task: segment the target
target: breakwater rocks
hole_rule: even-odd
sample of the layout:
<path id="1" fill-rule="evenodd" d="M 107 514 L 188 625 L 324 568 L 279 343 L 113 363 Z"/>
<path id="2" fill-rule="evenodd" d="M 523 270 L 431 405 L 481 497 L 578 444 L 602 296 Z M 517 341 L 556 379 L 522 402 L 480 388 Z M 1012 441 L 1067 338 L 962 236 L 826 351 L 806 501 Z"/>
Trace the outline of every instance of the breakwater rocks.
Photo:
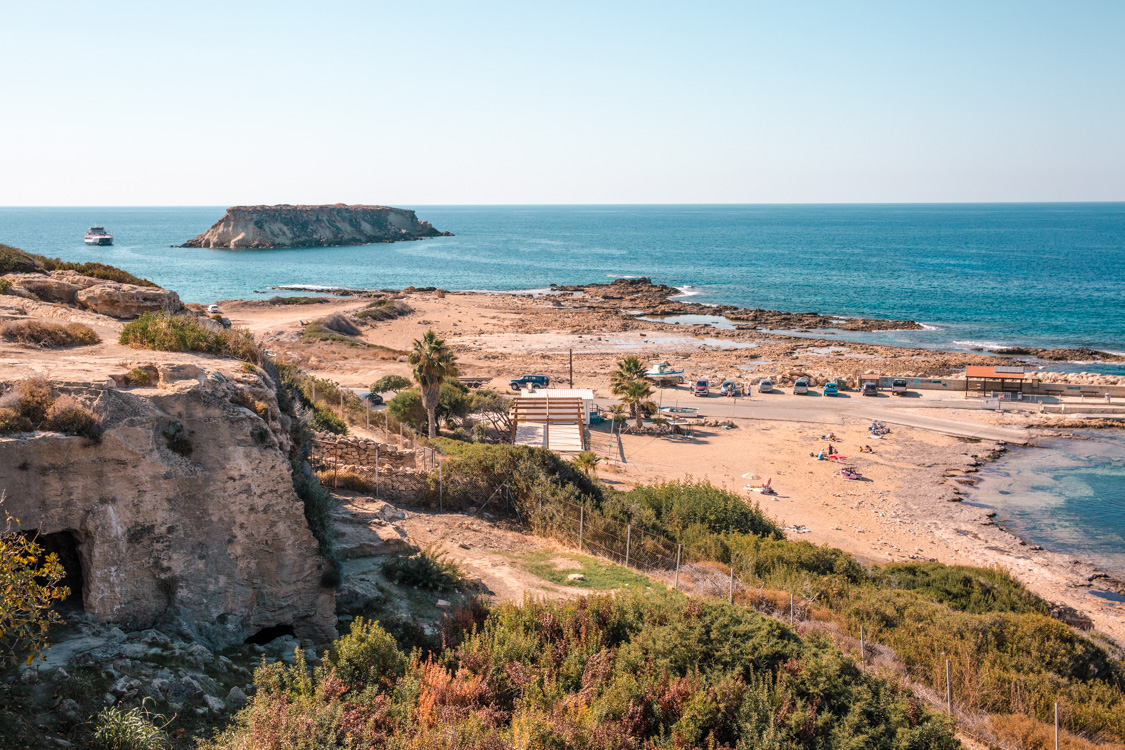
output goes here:
<path id="1" fill-rule="evenodd" d="M 551 285 L 553 290 L 559 292 L 581 292 L 590 308 L 625 307 L 646 315 L 667 316 L 691 314 L 720 315 L 735 323 L 738 329 L 770 329 L 791 330 L 834 329 L 852 331 L 917 330 L 923 328 L 919 323 L 911 321 L 853 318 L 823 315 L 815 312 L 787 312 L 772 310 L 750 309 L 727 305 L 711 306 L 674 299 L 684 291 L 664 284 L 656 284 L 646 277 L 631 279 L 616 279 L 607 284 L 594 284 L 583 286 L 565 286 Z"/>
<path id="2" fill-rule="evenodd" d="M 225 215 L 206 232 L 186 242 L 182 247 L 225 249 L 256 249 L 342 246 L 411 240 L 453 235 L 436 229 L 428 222 L 418 220 L 413 210 L 379 206 L 335 204 L 319 205 L 237 206 L 228 209 Z"/>
<path id="3" fill-rule="evenodd" d="M 1043 383 L 1063 383 L 1073 385 L 1125 386 L 1125 376 L 1083 372 L 1077 373 L 1053 372 L 1036 372 L 1029 375 L 1029 378 L 1036 379 Z"/>

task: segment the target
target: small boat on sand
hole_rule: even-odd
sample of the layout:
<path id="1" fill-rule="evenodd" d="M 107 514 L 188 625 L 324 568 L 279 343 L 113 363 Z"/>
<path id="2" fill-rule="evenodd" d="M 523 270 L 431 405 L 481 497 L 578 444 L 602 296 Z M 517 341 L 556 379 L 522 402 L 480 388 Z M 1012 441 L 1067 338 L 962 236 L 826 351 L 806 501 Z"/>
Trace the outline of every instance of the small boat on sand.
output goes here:
<path id="1" fill-rule="evenodd" d="M 88 245 L 113 245 L 113 235 L 107 231 L 104 227 L 98 226 L 93 226 L 87 230 L 84 236 L 84 242 Z"/>
<path id="2" fill-rule="evenodd" d="M 684 382 L 683 374 L 684 370 L 673 370 L 668 362 L 656 362 L 644 373 L 645 377 L 659 385 L 671 384 Z"/>

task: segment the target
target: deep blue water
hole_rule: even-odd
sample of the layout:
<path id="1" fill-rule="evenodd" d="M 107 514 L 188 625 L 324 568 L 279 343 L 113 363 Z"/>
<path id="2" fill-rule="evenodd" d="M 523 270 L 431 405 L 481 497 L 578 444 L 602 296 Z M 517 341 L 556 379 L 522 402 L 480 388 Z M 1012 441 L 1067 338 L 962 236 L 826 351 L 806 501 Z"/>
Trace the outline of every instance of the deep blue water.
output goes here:
<path id="1" fill-rule="evenodd" d="M 839 338 L 962 349 L 983 345 L 1087 346 L 1125 351 L 1125 204 L 625 206 L 416 206 L 419 216 L 458 236 L 414 242 L 325 249 L 232 251 L 171 248 L 204 231 L 223 214 L 224 208 L 0 208 L 0 242 L 68 260 L 100 260 L 179 291 L 186 301 L 204 302 L 247 296 L 275 285 L 296 284 L 386 288 L 436 286 L 452 289 L 514 290 L 544 287 L 550 284 L 602 282 L 619 275 L 650 276 L 656 281 L 693 289 L 694 301 L 830 314 L 919 320 L 935 330 L 843 336 Z M 116 235 L 116 245 L 106 248 L 86 247 L 81 240 L 85 228 L 100 222 Z"/>
<path id="2" fill-rule="evenodd" d="M 1012 448 L 1006 456 L 981 470 L 982 483 L 968 493 L 973 502 L 997 509 L 999 522 L 1022 537 L 1048 548 L 1092 560 L 1116 576 L 1125 578 L 1125 435 L 1119 431 L 1085 432 L 1086 440 L 1052 439 L 1041 442 L 1044 448 Z"/>

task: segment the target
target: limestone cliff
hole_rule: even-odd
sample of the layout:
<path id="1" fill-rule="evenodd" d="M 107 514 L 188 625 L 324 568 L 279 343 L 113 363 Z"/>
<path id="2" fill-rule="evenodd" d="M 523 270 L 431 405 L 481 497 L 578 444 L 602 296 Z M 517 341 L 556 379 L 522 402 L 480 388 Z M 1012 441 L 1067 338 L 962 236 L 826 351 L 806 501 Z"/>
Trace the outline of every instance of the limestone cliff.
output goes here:
<path id="1" fill-rule="evenodd" d="M 321 641 L 333 636 L 334 592 L 321 583 L 327 567 L 305 518 L 303 505 L 294 489 L 287 457 L 289 417 L 281 413 L 270 377 L 254 368 L 203 371 L 194 365 L 159 365 L 158 387 L 120 389 L 112 380 L 100 385 L 55 384 L 60 391 L 92 407 L 106 428 L 100 442 L 50 433 L 26 433 L 0 438 L 0 488 L 6 493 L 5 509 L 20 520 L 23 528 L 66 540 L 80 564 L 81 604 L 88 615 L 132 629 L 152 627 L 185 632 L 217 648 L 238 642 L 265 628 L 290 628 L 300 637 Z"/>
<path id="2" fill-rule="evenodd" d="M 226 249 L 250 249 L 324 247 L 415 240 L 452 234 L 436 230 L 429 222 L 418 220 L 413 210 L 376 206 L 335 204 L 319 205 L 240 206 L 229 208 L 224 216 L 206 232 L 185 243 L 183 247 Z"/>

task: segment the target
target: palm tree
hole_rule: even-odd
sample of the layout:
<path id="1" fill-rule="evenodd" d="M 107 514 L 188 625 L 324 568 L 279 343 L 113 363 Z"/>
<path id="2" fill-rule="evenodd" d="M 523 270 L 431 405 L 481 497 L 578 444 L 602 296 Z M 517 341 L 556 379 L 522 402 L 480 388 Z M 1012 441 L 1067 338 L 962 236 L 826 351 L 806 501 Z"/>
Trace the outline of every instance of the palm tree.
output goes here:
<path id="1" fill-rule="evenodd" d="M 645 373 L 645 367 L 639 358 L 634 355 L 630 355 L 619 361 L 617 370 L 612 374 L 610 385 L 612 393 L 621 398 L 623 402 L 631 404 L 633 415 L 638 421 L 639 427 L 641 418 L 638 404 L 629 401 L 624 397 L 635 383 L 643 383 L 647 388 L 649 381 Z M 652 391 L 649 387 L 644 399 L 651 395 Z"/>
<path id="2" fill-rule="evenodd" d="M 588 476 L 597 477 L 597 467 L 602 459 L 594 453 L 589 451 L 585 451 L 577 455 L 574 460 L 574 465 Z"/>
<path id="3" fill-rule="evenodd" d="M 423 405 L 428 415 L 428 436 L 433 439 L 437 434 L 436 409 L 438 405 L 441 386 L 444 381 L 457 375 L 456 357 L 443 339 L 439 339 L 434 331 L 430 328 L 421 339 L 414 341 L 408 360 L 413 367 L 413 377 L 419 386 Z"/>
<path id="4" fill-rule="evenodd" d="M 628 404 L 633 411 L 636 421 L 636 426 L 639 430 L 643 426 L 644 407 L 653 393 L 651 384 L 646 380 L 635 380 L 625 386 L 624 391 L 620 396 L 623 403 Z"/>

